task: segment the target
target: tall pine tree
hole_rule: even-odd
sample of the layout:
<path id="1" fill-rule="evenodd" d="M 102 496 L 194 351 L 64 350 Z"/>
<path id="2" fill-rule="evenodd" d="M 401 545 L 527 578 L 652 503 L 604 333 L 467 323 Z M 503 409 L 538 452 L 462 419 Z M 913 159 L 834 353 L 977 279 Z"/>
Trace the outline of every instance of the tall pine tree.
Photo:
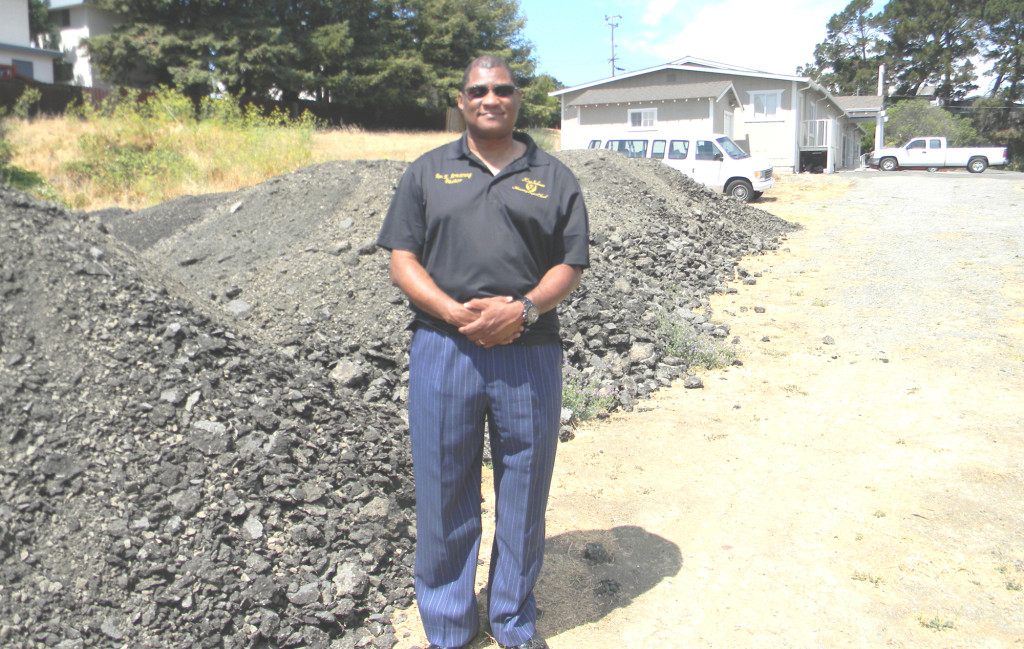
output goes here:
<path id="1" fill-rule="evenodd" d="M 814 63 L 798 69 L 797 73 L 809 76 L 835 94 L 848 95 L 866 95 L 875 94 L 877 90 L 877 69 L 882 59 L 879 45 L 880 37 L 876 24 L 876 16 L 870 12 L 874 0 L 852 0 L 843 11 L 832 16 L 827 25 L 826 39 L 815 47 Z"/>
<path id="2" fill-rule="evenodd" d="M 983 0 L 889 0 L 879 17 L 879 27 L 886 37 L 884 53 L 889 72 L 889 78 L 895 85 L 895 95 L 914 96 L 924 84 L 936 85 L 936 96 L 944 100 L 961 99 L 978 86 L 974 83 L 977 71 L 971 59 L 979 53 L 979 39 L 982 35 L 980 20 Z"/>

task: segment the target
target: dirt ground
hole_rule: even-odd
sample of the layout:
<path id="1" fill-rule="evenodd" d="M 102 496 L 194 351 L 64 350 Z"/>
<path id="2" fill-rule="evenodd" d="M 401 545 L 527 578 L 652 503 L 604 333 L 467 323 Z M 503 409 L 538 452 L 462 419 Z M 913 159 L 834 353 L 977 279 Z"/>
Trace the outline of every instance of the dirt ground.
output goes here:
<path id="1" fill-rule="evenodd" d="M 703 373 L 704 389 L 686 390 L 679 381 L 633 411 L 583 426 L 574 441 L 560 446 L 548 514 L 546 563 L 536 593 L 542 614 L 537 627 L 553 649 L 669 648 L 1024 647 L 1024 300 L 1024 177 L 1016 173 L 864 173 L 785 178 L 760 206 L 805 226 L 773 254 L 745 259 L 742 265 L 761 277 L 711 301 L 712 320 L 730 325 L 742 365 Z M 401 649 L 426 644 L 414 609 L 396 617 Z M 612 558 L 605 564 L 583 557 L 587 543 L 600 543 Z M 494 644 L 482 633 L 473 648 Z"/>

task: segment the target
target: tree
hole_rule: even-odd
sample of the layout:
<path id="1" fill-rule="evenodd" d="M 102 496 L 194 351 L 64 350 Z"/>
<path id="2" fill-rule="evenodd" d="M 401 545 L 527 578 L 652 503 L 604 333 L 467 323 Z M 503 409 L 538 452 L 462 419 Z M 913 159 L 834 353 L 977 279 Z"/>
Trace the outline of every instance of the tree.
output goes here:
<path id="1" fill-rule="evenodd" d="M 549 96 L 549 92 L 563 88 L 565 86 L 549 75 L 536 76 L 526 87 L 522 88 L 522 104 L 520 110 L 519 125 L 525 127 L 533 127 L 556 128 L 560 126 L 561 112 L 561 103 L 558 98 Z"/>
<path id="2" fill-rule="evenodd" d="M 56 50 L 59 46 L 59 36 L 47 6 L 42 0 L 29 0 L 29 14 L 30 40 L 41 47 Z"/>
<path id="3" fill-rule="evenodd" d="M 146 88 L 162 84 L 180 89 L 196 98 L 221 89 L 252 100 L 274 97 L 287 100 L 312 99 L 342 106 L 345 119 L 370 125 L 405 123 L 415 125 L 454 102 L 464 66 L 477 54 L 495 53 L 507 59 L 519 79 L 528 80 L 533 74 L 532 45 L 521 36 L 523 24 L 517 0 L 222 0 L 215 3 L 192 0 L 99 0 L 104 6 L 127 19 L 110 34 L 88 39 L 89 50 L 102 75 L 117 82 Z"/>
<path id="4" fill-rule="evenodd" d="M 898 102 L 887 110 L 888 118 L 886 126 L 886 146 L 900 146 L 913 137 L 928 136 L 945 136 L 951 146 L 964 146 L 976 143 L 978 139 L 977 131 L 968 120 L 953 115 L 940 107 L 934 106 L 927 100 L 917 99 Z"/>
<path id="5" fill-rule="evenodd" d="M 936 96 L 944 100 L 961 99 L 977 87 L 974 83 L 976 71 L 971 59 L 979 53 L 979 39 L 982 35 L 980 19 L 983 0 L 889 0 L 878 18 L 879 27 L 888 39 L 884 47 L 884 55 L 890 75 L 896 86 L 895 95 L 915 96 L 923 84 L 936 84 Z"/>
<path id="6" fill-rule="evenodd" d="M 1024 99 L 1024 4 L 1019 0 L 987 0 L 982 15 L 982 22 L 986 39 L 983 52 L 985 60 L 993 64 L 992 72 L 996 77 L 990 92 L 994 96 L 1000 93 L 1008 102 L 1018 102 Z"/>
<path id="7" fill-rule="evenodd" d="M 862 95 L 875 94 L 877 87 L 877 70 L 881 61 L 880 36 L 876 24 L 876 15 L 870 13 L 874 0 L 852 0 L 842 12 L 833 15 L 827 24 L 826 39 L 815 47 L 813 63 L 797 69 L 797 73 L 810 77 L 833 93 L 847 95 Z"/>

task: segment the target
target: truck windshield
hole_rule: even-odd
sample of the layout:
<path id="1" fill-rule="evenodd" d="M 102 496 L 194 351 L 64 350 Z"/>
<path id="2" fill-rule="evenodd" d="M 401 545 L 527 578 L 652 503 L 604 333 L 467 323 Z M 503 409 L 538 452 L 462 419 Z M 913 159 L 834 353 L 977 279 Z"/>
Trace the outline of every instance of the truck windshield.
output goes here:
<path id="1" fill-rule="evenodd" d="M 722 137 L 715 140 L 723 150 L 733 159 L 742 159 L 751 157 L 746 153 L 728 137 Z"/>

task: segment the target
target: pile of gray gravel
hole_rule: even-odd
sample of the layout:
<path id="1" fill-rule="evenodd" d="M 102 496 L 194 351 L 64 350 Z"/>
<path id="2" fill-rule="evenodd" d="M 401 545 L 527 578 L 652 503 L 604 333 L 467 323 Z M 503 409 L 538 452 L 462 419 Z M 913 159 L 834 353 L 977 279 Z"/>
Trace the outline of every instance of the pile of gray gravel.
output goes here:
<path id="1" fill-rule="evenodd" d="M 388 621 L 394 609 L 407 606 L 412 599 L 413 495 L 404 414 L 408 309 L 387 276 L 387 254 L 372 245 L 404 162 L 326 162 L 235 193 L 182 198 L 135 214 L 118 209 L 81 215 L 0 187 L 0 647 L 391 647 L 396 641 Z M 599 375 L 625 407 L 688 371 L 684 363 L 668 354 L 658 325 L 667 315 L 708 334 L 726 334 L 691 311 L 737 276 L 739 258 L 773 248 L 791 226 L 763 211 L 707 191 L 661 163 L 590 151 L 558 154 L 580 177 L 591 216 L 592 268 L 561 310 L 567 362 Z"/>

